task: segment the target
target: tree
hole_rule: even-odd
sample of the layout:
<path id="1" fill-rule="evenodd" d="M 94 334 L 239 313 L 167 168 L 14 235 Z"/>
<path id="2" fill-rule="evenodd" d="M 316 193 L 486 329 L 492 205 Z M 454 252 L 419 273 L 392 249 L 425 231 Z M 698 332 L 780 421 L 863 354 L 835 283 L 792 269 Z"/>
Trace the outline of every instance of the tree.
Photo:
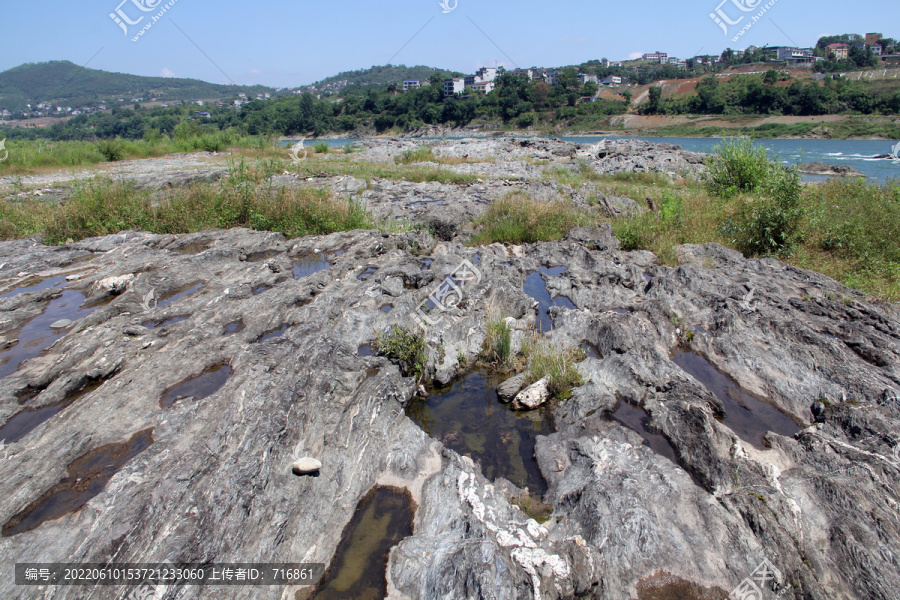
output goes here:
<path id="1" fill-rule="evenodd" d="M 774 69 L 769 69 L 765 74 L 763 82 L 767 85 L 774 85 L 778 81 L 779 77 L 779 73 Z"/>
<path id="2" fill-rule="evenodd" d="M 591 81 L 587 81 L 582 88 L 582 94 L 585 96 L 595 96 L 599 88 L 596 82 Z"/>
<path id="3" fill-rule="evenodd" d="M 626 90 L 621 94 L 625 99 L 626 108 L 630 106 L 633 96 L 632 92 L 628 90 Z"/>
<path id="4" fill-rule="evenodd" d="M 662 90 L 659 86 L 652 86 L 649 90 L 649 100 L 647 108 L 647 113 L 651 114 L 655 114 L 659 111 L 661 102 Z"/>

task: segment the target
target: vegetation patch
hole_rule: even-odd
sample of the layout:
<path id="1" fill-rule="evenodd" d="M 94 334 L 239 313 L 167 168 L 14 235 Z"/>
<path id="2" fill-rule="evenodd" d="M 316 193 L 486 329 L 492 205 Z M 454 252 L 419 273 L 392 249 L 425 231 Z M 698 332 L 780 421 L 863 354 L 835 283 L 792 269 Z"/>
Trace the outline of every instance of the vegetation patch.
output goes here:
<path id="1" fill-rule="evenodd" d="M 423 376 L 427 359 L 427 346 L 424 336 L 399 325 L 393 325 L 390 329 L 377 337 L 373 344 L 374 348 L 380 353 L 398 362 L 402 372 L 405 376 L 414 376 L 418 382 Z"/>
<path id="2" fill-rule="evenodd" d="M 485 245 L 496 242 L 519 244 L 558 240 L 565 236 L 573 228 L 587 223 L 591 220 L 571 202 L 562 200 L 546 202 L 533 201 L 525 192 L 514 191 L 493 202 L 488 208 L 484 215 L 474 222 L 481 230 L 471 239 L 470 246 Z"/>

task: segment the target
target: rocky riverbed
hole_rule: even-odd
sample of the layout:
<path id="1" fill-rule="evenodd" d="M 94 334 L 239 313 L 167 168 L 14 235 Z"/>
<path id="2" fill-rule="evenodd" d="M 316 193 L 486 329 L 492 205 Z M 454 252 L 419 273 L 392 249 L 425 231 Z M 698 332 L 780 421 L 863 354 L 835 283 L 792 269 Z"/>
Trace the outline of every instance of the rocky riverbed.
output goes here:
<path id="1" fill-rule="evenodd" d="M 623 252 L 608 227 L 579 228 L 557 243 L 467 248 L 468 221 L 492 199 L 515 185 L 540 198 L 561 192 L 524 169 L 517 179 L 482 174 L 482 182 L 458 185 L 283 176 L 284 185 L 326 185 L 338 193 L 363 195 L 371 210 L 401 216 L 429 204 L 435 233 L 359 231 L 289 240 L 278 234 L 236 229 L 175 236 L 131 231 L 52 248 L 30 239 L 0 243 L 0 437 L 0 523 L 0 596 L 6 598 L 121 599 L 126 588 L 15 586 L 12 565 L 25 562 L 330 563 L 359 504 L 376 485 L 406 490 L 414 506 L 412 534 L 392 547 L 385 572 L 388 597 L 397 599 L 722 598 L 751 584 L 763 587 L 762 598 L 895 598 L 900 585 L 900 311 L 820 276 L 773 260 L 750 260 L 715 244 L 681 247 L 679 268 L 664 267 L 648 252 Z M 405 414 L 419 384 L 386 358 L 362 350 L 391 325 L 418 327 L 417 307 L 464 264 L 469 272 L 452 305 L 429 312 L 427 378 L 449 385 L 475 362 L 484 339 L 489 308 L 511 319 L 514 351 L 541 318 L 525 284 L 530 274 L 541 272 L 548 296 L 571 301 L 543 306 L 554 327 L 542 335 L 559 347 L 586 347 L 592 350 L 578 365 L 586 383 L 569 399 L 542 407 L 552 432 L 536 436 L 535 457 L 546 486 L 549 519 L 539 524 L 520 509 L 521 482 L 486 478 L 478 463 L 428 435 Z M 567 165 L 581 155 L 601 169 L 632 169 L 643 159 L 648 168 L 687 177 L 701 166 L 678 149 L 554 143 L 478 140 L 450 145 L 443 152 L 496 157 L 494 162 L 445 166 L 489 169 Z M 155 598 L 309 598 L 313 587 L 159 587 Z M 401 140 L 362 152 L 389 158 L 409 147 Z M 322 464 L 312 475 L 294 468 L 301 457 Z M 634 202 L 610 201 L 623 210 L 641 210 Z M 655 434 L 674 451 L 646 441 Z M 498 156 L 509 148 L 509 167 Z"/>

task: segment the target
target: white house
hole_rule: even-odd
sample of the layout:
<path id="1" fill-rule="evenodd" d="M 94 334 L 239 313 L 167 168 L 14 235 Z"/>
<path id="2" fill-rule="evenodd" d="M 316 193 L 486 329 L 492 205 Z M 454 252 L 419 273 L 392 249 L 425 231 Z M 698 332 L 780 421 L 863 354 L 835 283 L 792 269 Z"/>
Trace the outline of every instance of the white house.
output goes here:
<path id="1" fill-rule="evenodd" d="M 465 89 L 465 78 L 453 78 L 444 80 L 444 93 L 445 97 L 448 97 L 463 93 Z"/>

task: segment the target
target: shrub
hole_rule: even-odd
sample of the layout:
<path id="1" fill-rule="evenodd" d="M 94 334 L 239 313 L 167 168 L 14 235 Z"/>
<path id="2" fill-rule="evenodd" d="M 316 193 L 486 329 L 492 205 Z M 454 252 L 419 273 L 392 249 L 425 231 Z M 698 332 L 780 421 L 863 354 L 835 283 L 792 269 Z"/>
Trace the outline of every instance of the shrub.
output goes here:
<path id="1" fill-rule="evenodd" d="M 705 182 L 710 192 L 716 195 L 727 197 L 742 192 L 753 192 L 764 182 L 769 172 L 771 164 L 765 147 L 754 145 L 750 138 L 739 138 L 737 139 L 724 139 L 705 162 L 709 172 L 705 175 Z"/>
<path id="2" fill-rule="evenodd" d="M 398 361 L 401 370 L 405 376 L 415 376 L 418 381 L 424 373 L 427 358 L 426 351 L 426 343 L 423 335 L 394 324 L 388 331 L 378 336 L 373 345 L 376 350 L 389 358 Z"/>
<path id="3" fill-rule="evenodd" d="M 316 153 L 322 154 L 326 154 L 330 152 L 330 147 L 327 142 L 323 141 L 319 141 L 314 144 L 313 148 Z"/>
<path id="4" fill-rule="evenodd" d="M 98 140 L 97 144 L 97 149 L 106 160 L 112 162 L 122 160 L 124 153 L 124 145 L 121 139 L 117 138 L 113 139 Z"/>
<path id="5" fill-rule="evenodd" d="M 725 224 L 723 233 L 730 234 L 737 249 L 748 256 L 784 255 L 790 252 L 798 236 L 802 214 L 800 203 L 802 189 L 798 171 L 793 168 L 785 168 L 780 165 L 772 164 L 768 170 L 766 177 L 757 187 L 759 194 L 754 197 L 741 199 L 735 217 Z"/>

